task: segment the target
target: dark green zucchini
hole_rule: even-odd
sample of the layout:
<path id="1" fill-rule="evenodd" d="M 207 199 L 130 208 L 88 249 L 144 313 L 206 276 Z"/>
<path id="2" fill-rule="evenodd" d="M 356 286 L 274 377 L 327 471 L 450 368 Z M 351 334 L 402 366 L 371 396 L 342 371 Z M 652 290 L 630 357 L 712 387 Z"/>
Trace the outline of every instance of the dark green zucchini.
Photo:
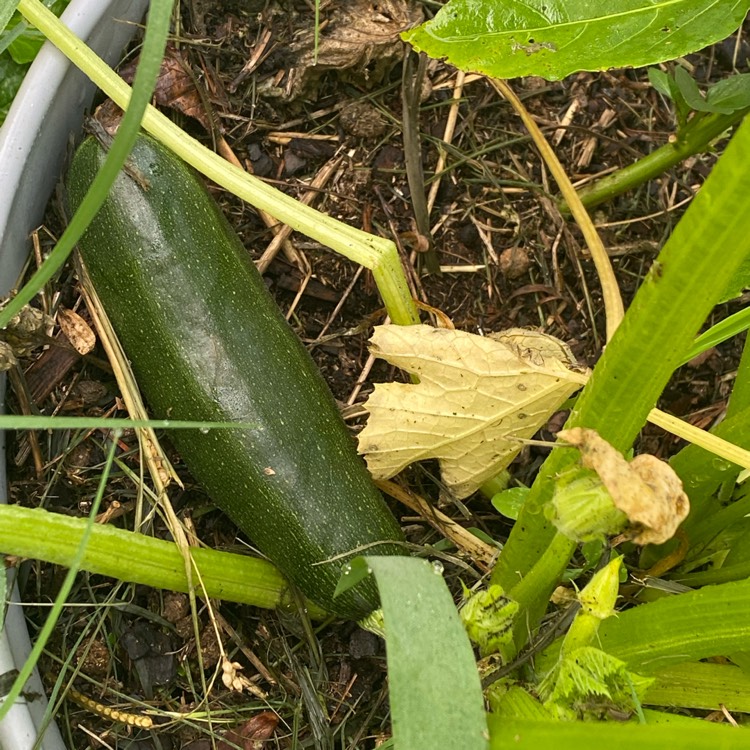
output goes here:
<path id="1" fill-rule="evenodd" d="M 252 541 L 305 595 L 332 613 L 357 619 L 377 607 L 376 591 L 371 578 L 335 600 L 332 595 L 348 552 L 365 547 L 367 554 L 403 554 L 401 531 L 357 454 L 331 394 L 307 351 L 284 319 L 239 240 L 195 173 L 166 149 L 144 135 L 136 144 L 126 169 L 118 177 L 107 200 L 80 243 L 80 251 L 97 290 L 130 359 L 139 384 L 155 416 L 179 420 L 236 421 L 258 425 L 254 430 L 175 431 L 169 434 L 190 471 L 214 501 Z M 97 141 L 88 138 L 74 156 L 67 182 L 70 205 L 76 209 L 103 161 L 104 151 Z"/>

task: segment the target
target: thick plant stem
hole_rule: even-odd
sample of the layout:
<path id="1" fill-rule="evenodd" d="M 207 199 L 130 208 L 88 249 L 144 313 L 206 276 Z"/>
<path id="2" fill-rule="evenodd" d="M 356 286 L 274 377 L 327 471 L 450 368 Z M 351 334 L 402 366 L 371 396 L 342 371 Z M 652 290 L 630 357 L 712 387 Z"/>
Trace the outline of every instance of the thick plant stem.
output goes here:
<path id="1" fill-rule="evenodd" d="M 109 525 L 95 525 L 80 565 L 80 569 L 122 580 L 187 593 L 189 587 L 182 554 L 174 543 L 119 529 Z M 264 560 L 210 549 L 195 548 L 190 553 L 209 597 L 271 609 L 288 605 L 292 602 L 286 581 L 275 567 Z M 75 555 L 86 526 L 86 520 L 51 513 L 41 509 L 30 509 L 13 505 L 0 507 L 0 547 L 6 554 L 37 559 L 69 567 Z M 322 617 L 325 613 L 313 604 L 307 604 L 311 616 Z"/>
<path id="2" fill-rule="evenodd" d="M 707 150 L 711 142 L 729 128 L 741 121 L 750 109 L 744 109 L 728 114 L 715 113 L 692 120 L 675 139 L 635 162 L 631 165 L 604 177 L 579 190 L 578 195 L 585 208 L 592 208 L 650 180 L 692 155 Z M 570 213 L 570 208 L 565 198 L 561 198 L 559 204 L 560 210 L 564 213 Z"/>
<path id="3" fill-rule="evenodd" d="M 201 173 L 234 194 L 292 227 L 372 271 L 392 321 L 397 324 L 410 324 L 419 322 L 418 312 L 411 296 L 395 245 L 392 241 L 372 235 L 338 221 L 307 206 L 236 167 L 203 146 L 154 108 L 149 105 L 142 120 L 142 127 Z M 36 27 L 67 57 L 109 96 L 121 109 L 127 109 L 133 90 L 46 8 L 37 0 L 20 0 L 18 9 L 27 20 Z"/>

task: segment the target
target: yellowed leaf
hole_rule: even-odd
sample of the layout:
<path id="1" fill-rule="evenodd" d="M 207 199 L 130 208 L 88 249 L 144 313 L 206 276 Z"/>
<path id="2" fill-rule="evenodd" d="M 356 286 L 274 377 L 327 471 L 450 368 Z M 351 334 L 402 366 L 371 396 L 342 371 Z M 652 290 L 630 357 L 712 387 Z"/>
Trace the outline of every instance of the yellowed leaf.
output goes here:
<path id="1" fill-rule="evenodd" d="M 574 428 L 556 433 L 557 437 L 579 449 L 583 466 L 596 471 L 618 509 L 627 515 L 633 531 L 631 537 L 637 545 L 660 544 L 672 537 L 689 512 L 689 501 L 678 476 L 667 463 L 649 454 L 641 454 L 629 462 L 613 447 L 595 431 L 587 428 Z"/>
<path id="2" fill-rule="evenodd" d="M 59 308 L 57 318 L 60 328 L 67 338 L 72 346 L 82 355 L 86 355 L 94 349 L 96 342 L 95 334 L 87 322 L 79 315 L 73 311 L 65 308 Z"/>
<path id="3" fill-rule="evenodd" d="M 543 336 L 541 347 L 525 336 L 510 331 L 512 344 L 460 331 L 434 328 L 425 325 L 407 326 L 376 326 L 371 341 L 371 350 L 374 355 L 420 377 L 419 384 L 388 383 L 376 385 L 366 404 L 371 417 L 359 437 L 359 451 L 366 456 L 369 470 L 377 480 L 390 478 L 415 461 L 431 458 L 439 458 L 444 483 L 457 498 L 466 497 L 509 464 L 522 448 L 521 439 L 530 438 L 568 397 L 585 383 L 586 374 L 571 370 L 572 358 L 559 359 L 549 352 L 551 337 Z"/>

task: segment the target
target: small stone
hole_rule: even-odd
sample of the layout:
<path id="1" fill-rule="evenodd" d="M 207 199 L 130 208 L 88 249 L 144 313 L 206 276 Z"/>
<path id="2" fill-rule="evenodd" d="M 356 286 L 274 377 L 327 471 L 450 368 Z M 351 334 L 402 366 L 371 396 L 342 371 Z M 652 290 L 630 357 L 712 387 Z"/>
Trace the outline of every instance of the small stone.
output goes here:
<path id="1" fill-rule="evenodd" d="M 356 101 L 349 104 L 342 109 L 339 116 L 341 125 L 345 132 L 356 137 L 369 139 L 381 136 L 386 131 L 386 122 L 380 111 L 368 101 Z"/>
<path id="2" fill-rule="evenodd" d="M 525 249 L 518 247 L 514 247 L 504 250 L 500 256 L 499 264 L 502 272 L 505 277 L 510 280 L 516 279 L 527 273 L 531 264 L 528 254 Z"/>

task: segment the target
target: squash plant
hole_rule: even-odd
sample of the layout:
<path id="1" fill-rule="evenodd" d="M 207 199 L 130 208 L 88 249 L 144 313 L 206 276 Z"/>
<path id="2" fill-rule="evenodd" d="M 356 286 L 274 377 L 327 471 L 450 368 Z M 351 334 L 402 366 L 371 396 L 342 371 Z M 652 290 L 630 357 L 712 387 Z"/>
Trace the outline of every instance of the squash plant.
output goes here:
<path id="1" fill-rule="evenodd" d="M 726 461 L 718 462 L 693 445 L 672 461 L 691 494 L 693 513 L 685 525 L 691 533 L 686 560 L 699 562 L 708 549 L 730 561 L 723 576 L 720 564 L 709 581 L 694 578 L 703 574 L 678 569 L 677 579 L 718 584 L 645 603 L 595 624 L 577 615 L 566 637 L 550 645 L 538 658 L 534 673 L 512 663 L 537 631 L 551 592 L 567 567 L 577 544 L 556 530 L 544 512 L 559 474 L 579 460 L 575 449 L 555 447 L 538 475 L 492 574 L 492 581 L 515 606 L 507 652 L 509 675 L 517 680 L 491 695 L 492 714 L 485 716 L 479 680 L 468 641 L 438 570 L 424 562 L 398 558 L 367 558 L 349 568 L 353 577 L 374 574 L 381 592 L 391 680 L 395 743 L 400 750 L 433 747 L 479 748 L 552 741 L 563 748 L 606 742 L 615 747 L 685 745 L 695 747 L 746 747 L 745 732 L 641 709 L 641 702 L 701 707 L 712 700 L 707 679 L 709 672 L 720 695 L 741 686 L 750 648 L 750 598 L 745 557 L 732 544 L 734 524 L 747 513 L 745 494 L 722 506 L 714 497 L 716 487 L 737 472 Z M 750 251 L 744 219 L 750 209 L 750 125 L 742 125 L 660 255 L 579 398 L 567 425 L 594 428 L 620 451 L 629 449 L 675 368 L 683 362 L 704 319 L 730 286 Z M 393 245 L 315 213 L 228 166 L 196 144 L 150 107 L 143 116 L 143 127 L 208 176 L 250 202 L 371 269 L 395 324 L 417 322 Z M 590 680 L 612 679 L 633 687 L 632 702 L 641 725 L 562 721 L 538 700 L 561 669 L 574 637 L 598 667 L 587 672 Z M 19 11 L 50 38 L 118 103 L 144 106 L 148 85 L 132 101 L 130 89 L 69 35 L 36 0 L 20 0 Z M 703 3 L 727 12 L 729 27 L 704 23 L 699 37 L 644 59 L 624 42 L 617 51 L 626 57 L 607 59 L 605 51 L 590 65 L 649 64 L 680 54 L 725 35 L 743 19 L 747 3 Z M 35 552 L 27 536 L 16 552 L 117 574 L 94 554 L 96 549 L 123 549 L 124 537 L 91 530 L 91 559 L 61 538 Z M 745 356 L 738 375 L 730 418 L 719 432 L 741 446 L 750 447 L 746 423 L 750 356 Z M 541 37 L 537 30 L 519 41 L 510 35 L 510 55 L 532 65 L 539 59 L 545 64 L 567 37 Z M 34 512 L 0 508 L 0 535 L 13 517 L 26 530 L 39 519 L 54 528 L 56 521 Z M 39 290 L 40 276 L 0 314 L 0 325 Z M 271 593 L 260 605 L 273 606 L 283 597 L 283 581 L 266 567 Z M 659 5 L 631 0 L 625 4 L 630 15 L 646 19 L 645 9 L 662 12 Z M 681 692 L 667 690 L 677 664 L 693 685 Z M 189 588 L 189 578 L 173 566 L 165 586 Z M 164 561 L 171 554 L 149 542 L 141 545 L 142 553 Z M 689 15 L 704 8 L 698 0 L 669 4 Z M 591 597 L 611 612 L 611 595 L 596 591 Z M 658 30 L 691 25 L 676 15 Z M 0 538 L 1 547 L 13 553 L 15 533 Z M 564 3 L 566 8 L 591 12 L 592 3 Z M 586 15 L 559 25 L 570 28 L 587 23 Z M 657 560 L 671 553 L 666 549 L 645 551 Z M 728 658 L 733 664 L 700 662 L 715 656 Z M 546 2 L 545 9 L 562 12 L 563 4 Z M 639 44 L 649 37 L 626 30 Z M 52 259 L 60 264 L 71 244 Z M 736 711 L 750 711 L 750 706 L 740 700 Z M 420 713 L 433 719 L 427 726 L 419 722 Z M 618 3 L 596 3 L 612 12 Z"/>

